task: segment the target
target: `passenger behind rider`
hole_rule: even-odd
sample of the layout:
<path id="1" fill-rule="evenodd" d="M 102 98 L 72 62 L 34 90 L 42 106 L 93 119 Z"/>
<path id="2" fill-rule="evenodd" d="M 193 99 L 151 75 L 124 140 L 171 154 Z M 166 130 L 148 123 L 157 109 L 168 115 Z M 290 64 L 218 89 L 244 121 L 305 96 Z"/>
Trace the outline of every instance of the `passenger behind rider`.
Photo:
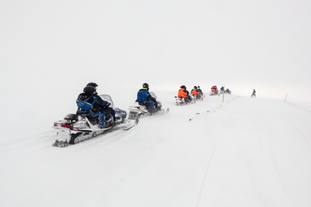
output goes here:
<path id="1" fill-rule="evenodd" d="M 137 102 L 141 105 L 145 105 L 148 111 L 148 112 L 153 113 L 154 111 L 153 107 L 155 104 L 155 111 L 158 107 L 158 105 L 156 99 L 150 95 L 149 90 L 149 85 L 146 83 L 145 82 L 142 86 L 142 89 L 139 90 L 137 94 L 137 97 L 136 102 Z"/>
<path id="2" fill-rule="evenodd" d="M 187 102 L 191 101 L 191 96 L 190 98 L 189 93 L 186 89 L 186 87 L 187 86 L 183 85 L 179 88 L 181 89 L 178 91 L 178 97 L 180 98 L 184 98 L 185 102 Z"/>
<path id="3" fill-rule="evenodd" d="M 203 94 L 203 93 L 201 89 L 200 90 L 200 86 L 197 86 L 197 91 L 200 95 L 201 97 Z"/>
<path id="4" fill-rule="evenodd" d="M 217 85 L 213 86 L 215 87 L 216 94 L 218 94 L 218 90 Z"/>
<path id="5" fill-rule="evenodd" d="M 76 101 L 78 108 L 76 114 L 80 115 L 84 114 L 89 115 L 94 118 L 98 119 L 99 123 L 99 127 L 102 128 L 108 127 L 112 125 L 115 119 L 115 111 L 110 107 L 110 103 L 104 100 L 99 96 L 97 94 L 96 89 L 98 85 L 95 83 L 91 82 L 84 88 L 83 93 L 80 93 Z"/>

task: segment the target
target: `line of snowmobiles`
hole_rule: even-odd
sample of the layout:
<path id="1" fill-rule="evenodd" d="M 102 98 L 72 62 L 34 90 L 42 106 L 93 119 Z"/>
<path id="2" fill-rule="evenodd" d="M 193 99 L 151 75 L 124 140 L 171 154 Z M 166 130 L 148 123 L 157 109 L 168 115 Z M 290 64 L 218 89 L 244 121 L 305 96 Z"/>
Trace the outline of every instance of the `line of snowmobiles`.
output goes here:
<path id="1" fill-rule="evenodd" d="M 148 111 L 144 105 L 140 105 L 137 101 L 129 107 L 129 115 L 126 111 L 116 107 L 115 106 L 110 96 L 111 95 L 103 94 L 99 96 L 104 100 L 110 103 L 110 106 L 114 109 L 115 113 L 115 120 L 111 124 L 104 128 L 100 128 L 98 118 L 94 117 L 89 114 L 84 114 L 80 115 L 74 114 L 68 114 L 61 120 L 54 122 L 53 127 L 57 132 L 56 139 L 52 146 L 61 148 L 70 146 L 95 137 L 102 134 L 106 132 L 110 132 L 118 130 L 128 130 L 132 128 L 138 124 L 141 117 L 149 115 L 159 114 L 163 114 L 169 111 L 168 107 L 166 110 L 162 109 L 162 104 L 158 100 L 158 107 L 151 112 Z M 149 93 L 156 98 L 155 94 L 152 92 Z"/>

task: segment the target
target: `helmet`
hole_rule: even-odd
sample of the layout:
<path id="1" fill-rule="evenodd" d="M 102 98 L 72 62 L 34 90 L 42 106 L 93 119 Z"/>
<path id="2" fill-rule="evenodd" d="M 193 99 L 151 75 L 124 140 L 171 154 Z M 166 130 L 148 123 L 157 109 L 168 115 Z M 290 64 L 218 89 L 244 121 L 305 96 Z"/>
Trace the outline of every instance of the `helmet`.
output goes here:
<path id="1" fill-rule="evenodd" d="M 87 86 L 91 86 L 95 88 L 95 87 L 99 86 L 95 83 L 93 82 L 91 82 L 87 84 Z"/>
<path id="2" fill-rule="evenodd" d="M 148 83 L 145 83 L 141 86 L 144 88 L 150 89 L 149 88 L 149 87 Z"/>
<path id="3" fill-rule="evenodd" d="M 186 89 L 186 86 L 184 85 L 183 84 L 180 88 Z"/>
<path id="4" fill-rule="evenodd" d="M 90 86 L 86 86 L 83 90 L 85 94 L 86 93 L 87 95 L 91 95 L 94 94 L 95 90 L 96 91 L 94 87 Z"/>
<path id="5" fill-rule="evenodd" d="M 195 89 L 198 89 L 196 88 L 198 87 L 194 86 Z"/>
<path id="6" fill-rule="evenodd" d="M 196 86 L 199 88 L 200 88 L 200 86 Z"/>

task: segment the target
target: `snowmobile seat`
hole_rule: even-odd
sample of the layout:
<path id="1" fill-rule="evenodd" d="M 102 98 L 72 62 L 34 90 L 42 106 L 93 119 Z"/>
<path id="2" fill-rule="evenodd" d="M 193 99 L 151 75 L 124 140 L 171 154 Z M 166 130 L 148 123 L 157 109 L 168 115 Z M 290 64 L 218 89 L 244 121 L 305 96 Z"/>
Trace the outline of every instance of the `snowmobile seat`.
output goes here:
<path id="1" fill-rule="evenodd" d="M 137 101 L 139 105 L 144 106 L 146 106 L 146 101 Z"/>
<path id="2" fill-rule="evenodd" d="M 64 119 L 69 122 L 72 123 L 74 123 L 78 121 L 78 116 L 75 114 L 69 114 L 65 116 Z"/>

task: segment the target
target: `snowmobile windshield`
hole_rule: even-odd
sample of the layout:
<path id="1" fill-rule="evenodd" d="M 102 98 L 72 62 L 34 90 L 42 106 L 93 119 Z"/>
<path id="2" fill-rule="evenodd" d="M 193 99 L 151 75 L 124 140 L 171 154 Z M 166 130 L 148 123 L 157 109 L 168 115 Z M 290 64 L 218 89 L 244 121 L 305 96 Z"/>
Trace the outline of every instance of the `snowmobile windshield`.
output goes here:
<path id="1" fill-rule="evenodd" d="M 111 104 L 110 107 L 115 108 L 115 107 L 110 95 L 104 94 L 100 94 L 102 95 L 99 95 L 103 100 L 109 102 Z"/>
<path id="2" fill-rule="evenodd" d="M 149 91 L 150 95 L 154 98 L 157 99 L 157 97 L 154 92 Z"/>

